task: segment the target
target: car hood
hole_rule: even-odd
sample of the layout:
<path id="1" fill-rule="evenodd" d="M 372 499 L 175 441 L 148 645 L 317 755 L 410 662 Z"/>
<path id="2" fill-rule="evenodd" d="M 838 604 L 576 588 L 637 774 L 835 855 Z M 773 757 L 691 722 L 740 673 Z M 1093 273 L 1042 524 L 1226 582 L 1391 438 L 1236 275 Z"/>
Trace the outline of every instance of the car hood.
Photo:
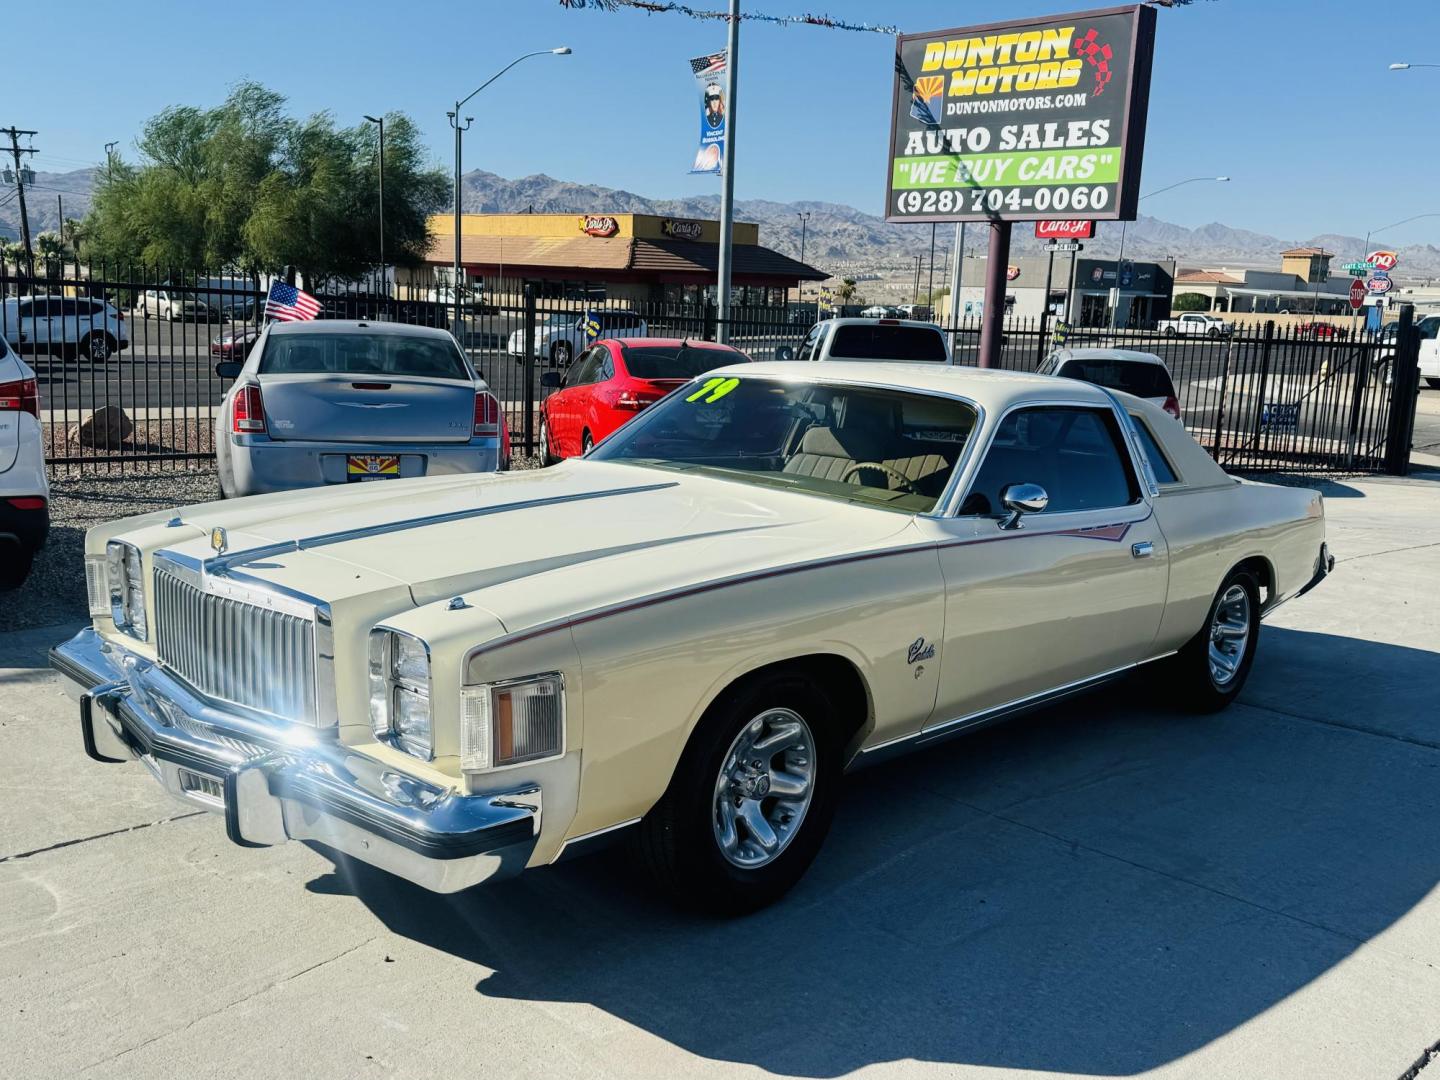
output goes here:
<path id="1" fill-rule="evenodd" d="M 509 632 L 627 600 L 764 569 L 916 541 L 910 515 L 793 492 L 652 468 L 577 460 L 544 470 L 399 481 L 353 487 L 300 491 L 190 507 L 180 512 L 183 528 L 165 528 L 145 538 L 198 559 L 211 559 L 210 529 L 225 527 L 231 568 L 276 585 L 338 602 L 362 592 L 405 595 L 415 607 L 461 597 L 489 610 Z"/>

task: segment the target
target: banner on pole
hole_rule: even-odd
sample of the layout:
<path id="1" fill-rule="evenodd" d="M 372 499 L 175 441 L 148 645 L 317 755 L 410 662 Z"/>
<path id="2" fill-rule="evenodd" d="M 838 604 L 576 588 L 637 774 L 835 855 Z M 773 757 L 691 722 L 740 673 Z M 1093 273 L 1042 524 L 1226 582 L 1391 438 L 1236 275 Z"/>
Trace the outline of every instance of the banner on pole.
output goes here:
<path id="1" fill-rule="evenodd" d="M 690 61 L 693 73 L 700 89 L 700 121 L 699 144 L 690 172 L 697 174 L 721 174 L 727 123 L 727 103 L 725 99 L 726 50 L 715 53 L 694 58 Z"/>

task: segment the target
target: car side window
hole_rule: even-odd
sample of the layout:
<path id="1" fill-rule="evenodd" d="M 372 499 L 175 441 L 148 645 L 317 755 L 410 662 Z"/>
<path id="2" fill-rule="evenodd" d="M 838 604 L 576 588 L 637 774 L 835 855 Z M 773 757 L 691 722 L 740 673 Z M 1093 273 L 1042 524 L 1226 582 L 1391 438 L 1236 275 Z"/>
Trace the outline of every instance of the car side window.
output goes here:
<path id="1" fill-rule="evenodd" d="M 597 359 L 598 349 L 592 348 L 582 353 L 573 368 L 566 382 L 567 387 L 586 385 L 595 381 L 594 375 L 598 366 Z"/>
<path id="2" fill-rule="evenodd" d="M 609 349 L 604 347 L 596 348 L 598 367 L 593 381 L 600 382 L 611 380 L 615 376 L 614 364 Z"/>
<path id="3" fill-rule="evenodd" d="M 812 361 L 821 333 L 821 327 L 817 325 L 812 327 L 797 353 L 797 361 Z"/>
<path id="4" fill-rule="evenodd" d="M 1141 494 L 1113 413 L 1107 409 L 1043 406 L 1012 411 L 1001 422 L 960 511 L 962 515 L 997 515 L 1004 512 L 1001 494 L 1009 485 L 1024 483 L 1039 484 L 1050 498 L 1045 514 L 1116 508 L 1137 502 Z"/>

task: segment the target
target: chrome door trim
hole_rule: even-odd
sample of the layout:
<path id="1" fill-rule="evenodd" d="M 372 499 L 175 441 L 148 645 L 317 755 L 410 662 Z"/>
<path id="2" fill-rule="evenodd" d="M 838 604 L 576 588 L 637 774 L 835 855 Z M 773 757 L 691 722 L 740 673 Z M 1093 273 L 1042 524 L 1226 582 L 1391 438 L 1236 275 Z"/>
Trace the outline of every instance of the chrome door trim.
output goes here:
<path id="1" fill-rule="evenodd" d="M 964 715 L 870 747 L 862 748 L 850 761 L 846 771 L 853 771 L 897 757 L 916 749 L 943 741 L 971 730 L 1069 698 L 1117 680 L 1138 667 L 1174 655 L 1172 650 L 1006 703 Z"/>

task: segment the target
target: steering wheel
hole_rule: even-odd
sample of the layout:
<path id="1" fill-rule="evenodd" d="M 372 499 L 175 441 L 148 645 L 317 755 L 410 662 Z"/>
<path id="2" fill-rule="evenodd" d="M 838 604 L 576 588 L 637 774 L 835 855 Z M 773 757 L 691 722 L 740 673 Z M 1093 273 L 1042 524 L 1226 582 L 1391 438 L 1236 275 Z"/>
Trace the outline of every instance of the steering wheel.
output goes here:
<path id="1" fill-rule="evenodd" d="M 916 493 L 912 483 L 910 479 L 892 467 L 876 462 L 855 462 L 847 467 L 840 478 L 840 482 L 845 482 L 858 472 L 865 470 L 874 470 L 882 472 L 899 482 L 901 490 L 912 494 Z"/>

